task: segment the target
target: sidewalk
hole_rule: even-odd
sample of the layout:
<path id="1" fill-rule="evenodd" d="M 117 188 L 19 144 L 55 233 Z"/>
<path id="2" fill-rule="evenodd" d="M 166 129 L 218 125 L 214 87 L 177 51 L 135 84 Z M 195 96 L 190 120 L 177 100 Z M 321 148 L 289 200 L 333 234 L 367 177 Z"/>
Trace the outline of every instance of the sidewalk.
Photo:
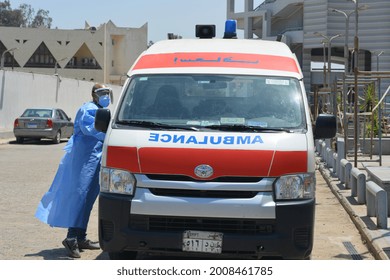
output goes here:
<path id="1" fill-rule="evenodd" d="M 16 140 L 14 135 L 13 132 L 14 131 L 11 131 L 0 129 L 0 145 L 3 144 L 7 144 L 12 141 L 14 141 Z"/>
<path id="2" fill-rule="evenodd" d="M 317 162 L 319 170 L 326 181 L 332 192 L 338 199 L 361 234 L 363 241 L 366 242 L 367 246 L 373 254 L 376 259 L 383 260 L 390 260 L 390 229 L 381 229 L 377 228 L 376 217 L 367 217 L 367 208 L 365 204 L 358 204 L 357 197 L 353 197 L 351 194 L 351 189 L 346 189 L 344 184 L 341 183 L 339 179 L 335 176 L 331 169 L 327 167 L 325 162 L 321 161 L 321 157 L 317 157 Z M 382 156 L 382 166 L 386 166 L 390 167 L 390 155 Z M 363 168 L 364 162 L 360 162 L 358 168 L 364 173 L 366 173 Z M 379 166 L 379 163 L 369 163 L 370 166 Z M 388 217 L 388 224 L 390 224 L 390 220 Z"/>

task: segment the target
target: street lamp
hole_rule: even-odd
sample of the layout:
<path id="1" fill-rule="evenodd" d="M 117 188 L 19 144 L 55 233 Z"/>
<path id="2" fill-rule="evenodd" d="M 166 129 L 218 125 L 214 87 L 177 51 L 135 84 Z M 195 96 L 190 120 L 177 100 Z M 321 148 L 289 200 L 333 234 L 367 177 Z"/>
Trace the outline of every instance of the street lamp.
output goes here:
<path id="1" fill-rule="evenodd" d="M 345 31 L 344 52 L 344 74 L 345 72 L 344 79 L 345 79 L 349 72 L 349 49 L 348 45 L 349 41 L 349 19 L 352 14 L 357 12 L 357 10 L 363 10 L 368 8 L 368 6 L 367 5 L 363 5 L 356 10 L 353 10 L 349 12 L 346 12 L 338 9 L 332 8 L 329 9 L 330 11 L 341 14 L 345 17 Z M 343 118 L 344 135 L 345 145 L 347 145 L 347 125 L 348 123 L 346 115 L 346 107 L 347 89 L 347 85 L 344 80 L 343 87 L 343 112 L 344 120 Z M 346 157 L 346 153 L 347 147 L 344 152 L 344 158 Z"/>
<path id="2" fill-rule="evenodd" d="M 359 48 L 358 29 L 358 13 L 359 9 L 358 0 L 349 0 L 355 3 L 355 27 L 354 48 L 354 58 L 355 62 L 354 69 L 354 92 L 355 90 L 354 99 L 354 167 L 357 167 L 358 159 L 357 161 L 358 144 L 359 140 L 358 127 L 358 57 Z"/>
<path id="3" fill-rule="evenodd" d="M 59 62 L 63 61 L 69 58 L 65 57 L 55 62 L 55 74 L 53 74 L 57 77 L 56 90 L 56 102 L 58 102 L 59 86 L 61 81 L 60 77 L 57 72 L 58 66 L 57 67 L 58 63 Z"/>
<path id="4" fill-rule="evenodd" d="M 326 54 L 326 50 L 325 48 L 326 44 L 325 40 L 322 40 L 323 50 L 323 87 L 326 88 L 327 86 L 327 80 L 326 69 L 327 71 L 326 66 L 326 57 L 325 52 Z"/>
<path id="5" fill-rule="evenodd" d="M 4 67 L 5 54 L 8 53 L 10 53 L 18 49 L 19 48 L 10 48 L 12 49 L 8 49 L 3 52 L 1 56 L 0 69 L 2 70 Z"/>
<path id="6" fill-rule="evenodd" d="M 330 87 L 330 83 L 331 77 L 330 78 L 331 72 L 331 44 L 332 40 L 333 40 L 341 36 L 343 34 L 338 34 L 331 37 L 326 36 L 319 32 L 314 32 L 314 34 L 320 36 L 324 38 L 324 42 L 328 44 L 328 87 Z"/>
<path id="7" fill-rule="evenodd" d="M 343 11 L 338 9 L 330 8 L 330 11 L 342 14 L 345 18 L 345 24 L 346 22 L 345 31 L 345 35 L 344 54 L 345 73 L 347 76 L 348 72 L 348 64 L 349 50 L 348 46 L 349 38 L 349 19 L 352 14 L 356 13 L 356 10 L 355 10 L 348 12 Z M 368 6 L 367 5 L 363 5 L 359 7 L 358 6 L 358 10 L 364 10 L 368 8 Z"/>
<path id="8" fill-rule="evenodd" d="M 345 74 L 349 73 L 348 72 L 348 62 L 349 52 L 348 48 L 349 32 L 349 19 L 352 14 L 356 12 L 354 11 L 352 11 L 348 13 L 345 12 L 337 9 L 331 9 L 332 12 L 340 13 L 340 14 L 344 15 L 346 20 L 345 19 L 346 24 L 345 29 L 345 33 L 344 52 L 344 60 Z"/>
<path id="9" fill-rule="evenodd" d="M 379 107 L 378 112 L 379 126 L 378 135 L 379 139 L 383 138 L 382 137 L 382 111 L 381 107 Z M 375 53 L 377 57 L 376 62 L 376 71 L 379 72 L 379 56 L 380 56 L 385 52 L 383 51 L 376 51 L 378 52 L 373 52 Z M 382 98 L 381 87 L 381 80 L 379 77 L 378 82 L 378 98 L 379 102 Z M 379 148 L 380 161 L 380 165 L 382 165 L 382 157 L 381 159 L 382 152 L 382 148 L 381 141 L 380 141 Z"/>
<path id="10" fill-rule="evenodd" d="M 338 34 L 330 37 L 326 36 L 319 32 L 314 32 L 314 34 L 320 36 L 324 38 L 324 40 L 328 45 L 328 82 L 327 82 L 329 90 L 330 92 L 331 84 L 331 41 L 341 36 L 343 34 Z M 333 114 L 336 115 L 337 111 L 336 97 L 334 95 L 333 97 Z"/>

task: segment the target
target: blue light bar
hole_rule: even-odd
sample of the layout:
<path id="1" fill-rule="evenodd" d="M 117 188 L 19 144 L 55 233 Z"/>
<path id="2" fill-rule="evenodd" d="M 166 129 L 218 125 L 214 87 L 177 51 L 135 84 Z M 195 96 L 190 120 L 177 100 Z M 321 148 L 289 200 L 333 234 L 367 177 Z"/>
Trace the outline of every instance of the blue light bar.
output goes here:
<path id="1" fill-rule="evenodd" d="M 225 28 L 224 37 L 222 38 L 227 39 L 237 38 L 236 30 L 237 28 L 237 24 L 236 20 L 227 20 L 225 23 Z"/>

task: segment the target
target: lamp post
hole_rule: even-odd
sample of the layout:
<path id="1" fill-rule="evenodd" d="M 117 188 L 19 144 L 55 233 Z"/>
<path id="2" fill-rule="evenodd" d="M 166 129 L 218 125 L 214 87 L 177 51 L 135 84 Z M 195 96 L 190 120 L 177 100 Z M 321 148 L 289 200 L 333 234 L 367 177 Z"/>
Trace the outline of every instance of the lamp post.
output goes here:
<path id="1" fill-rule="evenodd" d="M 325 41 L 328 45 L 328 81 L 327 83 L 328 85 L 329 90 L 331 86 L 331 41 L 341 36 L 341 34 L 338 34 L 330 37 L 326 36 L 319 32 L 314 32 L 314 34 L 320 36 L 324 38 L 324 43 Z M 333 114 L 336 115 L 336 99 L 334 95 L 333 100 Z"/>
<path id="2" fill-rule="evenodd" d="M 331 8 L 330 11 L 335 12 L 341 14 L 345 17 L 345 35 L 344 52 L 345 74 L 348 74 L 348 64 L 349 50 L 348 46 L 349 38 L 349 19 L 352 14 L 356 13 L 356 10 L 353 10 L 349 12 L 347 12 L 337 9 Z M 363 5 L 359 7 L 358 8 L 359 11 L 367 9 L 368 7 L 367 5 Z"/>
<path id="3" fill-rule="evenodd" d="M 355 10 L 348 12 L 343 11 L 338 9 L 332 9 L 331 7 L 330 11 L 341 14 L 345 17 L 345 27 L 344 50 L 344 79 L 345 79 L 349 72 L 348 63 L 349 65 L 349 50 L 348 46 L 349 38 L 349 19 L 352 14 L 356 13 L 356 10 Z M 348 127 L 347 129 L 348 121 L 346 115 L 347 117 L 347 105 L 347 92 L 348 90 L 347 85 L 344 80 L 343 87 L 343 113 L 344 117 L 343 121 L 344 133 L 344 144 L 346 148 L 344 150 L 344 158 L 346 158 L 347 154 L 347 147 L 348 139 L 347 135 Z M 368 8 L 367 4 L 362 6 L 357 9 L 360 10 L 364 10 Z"/>
<path id="4" fill-rule="evenodd" d="M 349 19 L 352 14 L 356 11 L 352 11 L 348 13 L 345 12 L 337 9 L 332 9 L 332 11 L 344 15 L 345 19 L 345 31 L 344 52 L 344 72 L 343 93 L 343 117 L 344 139 L 344 153 L 343 158 L 347 158 L 348 140 L 348 123 L 346 106 L 347 92 L 347 85 L 345 81 L 347 74 L 348 76 L 349 70 L 349 64 L 349 50 L 348 46 L 349 38 Z"/>
<path id="5" fill-rule="evenodd" d="M 54 76 L 55 75 L 57 79 L 56 88 L 56 102 L 58 102 L 59 88 L 61 80 L 60 77 L 57 72 L 58 70 L 58 62 L 59 62 L 63 61 L 67 59 L 67 57 L 65 57 L 55 62 L 55 72 Z"/>
<path id="6" fill-rule="evenodd" d="M 0 109 L 4 108 L 3 107 L 4 98 L 5 84 L 5 71 L 3 71 L 3 73 L 1 81 L 2 81 L 1 83 L 0 100 Z M 8 53 L 12 52 L 18 49 L 19 48 L 13 48 L 3 51 L 3 52 L 1 56 L 0 63 L 0 70 L 3 70 L 4 66 L 5 54 Z"/>
<path id="7" fill-rule="evenodd" d="M 380 162 L 380 166 L 382 166 L 382 124 L 382 110 L 380 106 L 378 108 L 379 130 L 378 131 L 378 136 L 380 140 L 379 143 L 379 148 Z M 376 62 L 376 71 L 379 72 L 379 57 L 385 52 L 383 51 L 377 51 L 379 52 L 375 52 L 377 57 Z M 381 80 L 379 77 L 378 82 L 378 100 L 381 100 L 382 96 L 381 91 Z"/>
<path id="8" fill-rule="evenodd" d="M 349 51 L 348 47 L 349 33 L 349 19 L 352 14 L 356 12 L 354 11 L 352 11 L 348 13 L 345 12 L 337 9 L 331 9 L 332 13 L 333 12 L 339 13 L 345 16 L 345 32 L 344 51 L 344 60 L 345 74 L 349 73 L 348 72 L 348 63 Z"/>
<path id="9" fill-rule="evenodd" d="M 327 86 L 327 78 L 326 69 L 327 71 L 326 66 L 326 54 L 325 56 L 326 50 L 326 44 L 325 40 L 322 40 L 323 50 L 323 87 L 326 88 Z"/>
<path id="10" fill-rule="evenodd" d="M 358 168 L 357 167 L 358 163 L 357 157 L 358 149 L 359 136 L 358 129 L 358 73 L 358 53 L 359 49 L 358 30 L 358 0 L 349 0 L 355 3 L 355 27 L 354 48 L 354 58 L 355 62 L 354 69 L 354 167 Z"/>
<path id="11" fill-rule="evenodd" d="M 18 49 L 19 48 L 10 48 L 12 49 L 8 49 L 3 52 L 1 56 L 0 69 L 2 70 L 4 67 L 5 54 L 8 53 L 10 53 Z"/>

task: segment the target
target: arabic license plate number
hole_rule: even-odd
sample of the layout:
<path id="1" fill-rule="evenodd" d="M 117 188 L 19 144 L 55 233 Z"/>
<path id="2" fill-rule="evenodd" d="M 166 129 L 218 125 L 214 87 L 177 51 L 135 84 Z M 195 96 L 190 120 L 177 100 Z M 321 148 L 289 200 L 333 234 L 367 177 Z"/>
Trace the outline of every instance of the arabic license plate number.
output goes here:
<path id="1" fill-rule="evenodd" d="M 182 250 L 190 252 L 202 252 L 220 254 L 222 251 L 223 233 L 214 232 L 196 231 L 184 231 L 183 236 L 183 241 Z"/>
<path id="2" fill-rule="evenodd" d="M 37 128 L 38 124 L 37 126 L 37 123 L 28 123 L 27 126 L 27 128 Z"/>

